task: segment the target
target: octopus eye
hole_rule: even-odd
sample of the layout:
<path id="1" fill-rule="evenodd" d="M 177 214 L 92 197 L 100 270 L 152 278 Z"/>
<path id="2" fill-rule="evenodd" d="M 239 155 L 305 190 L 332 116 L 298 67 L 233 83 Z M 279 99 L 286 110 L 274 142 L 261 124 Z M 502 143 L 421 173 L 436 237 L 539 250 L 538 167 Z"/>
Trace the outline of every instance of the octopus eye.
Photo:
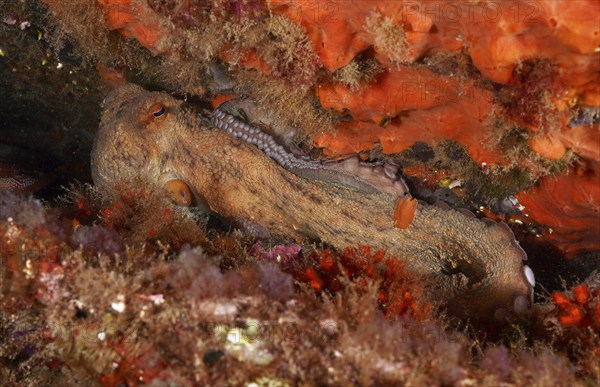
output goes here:
<path id="1" fill-rule="evenodd" d="M 149 115 L 151 119 L 157 120 L 164 117 L 166 112 L 166 109 L 164 105 L 158 103 L 153 105 L 152 105 L 149 110 Z"/>

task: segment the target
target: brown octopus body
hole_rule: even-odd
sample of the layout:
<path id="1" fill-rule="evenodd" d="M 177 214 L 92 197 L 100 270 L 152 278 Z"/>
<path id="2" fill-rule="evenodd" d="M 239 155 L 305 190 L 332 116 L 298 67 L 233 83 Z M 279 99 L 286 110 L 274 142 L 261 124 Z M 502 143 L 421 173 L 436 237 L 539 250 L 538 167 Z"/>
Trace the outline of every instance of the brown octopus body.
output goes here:
<path id="1" fill-rule="evenodd" d="M 393 216 L 397 198 L 385 193 L 363 193 L 323 181 L 305 179 L 285 170 L 256 147 L 201 121 L 197 115 L 182 107 L 182 102 L 164 93 L 146 91 L 135 85 L 124 85 L 112 92 L 105 101 L 105 108 L 92 156 L 93 177 L 96 184 L 107 189 L 140 177 L 169 187 L 170 182 L 184 182 L 183 186 L 175 189 L 182 193 L 181 204 L 190 204 L 185 191 L 221 216 L 232 219 L 247 219 L 265 226 L 273 234 L 293 238 L 320 240 L 336 247 L 367 245 L 383 250 L 405 262 L 406 266 L 431 284 L 431 295 L 444 302 L 452 314 L 484 320 L 503 319 L 508 311 L 526 312 L 532 301 L 534 281 L 531 270 L 521 262 L 527 258 L 510 229 L 504 223 L 484 222 L 465 212 L 419 204 L 412 222 L 406 229 L 395 228 Z"/>

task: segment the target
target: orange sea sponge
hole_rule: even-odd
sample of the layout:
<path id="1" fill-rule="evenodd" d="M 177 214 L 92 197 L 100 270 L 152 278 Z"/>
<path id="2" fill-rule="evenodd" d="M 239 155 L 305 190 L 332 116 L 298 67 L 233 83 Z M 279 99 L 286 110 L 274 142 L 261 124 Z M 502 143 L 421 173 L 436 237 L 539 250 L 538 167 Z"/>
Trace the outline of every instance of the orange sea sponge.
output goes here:
<path id="1" fill-rule="evenodd" d="M 552 232 L 544 235 L 569 257 L 584 251 L 600 250 L 600 162 L 588 162 L 587 165 L 572 169 L 569 174 L 558 176 L 549 176 L 542 178 L 536 187 L 526 192 L 517 194 L 517 198 L 526 208 L 525 212 L 534 220 L 551 228 Z"/>
<path id="2" fill-rule="evenodd" d="M 424 53 L 438 46 L 448 47 L 453 50 L 459 50 L 463 43 L 457 39 L 457 29 L 440 30 L 436 25 L 435 20 L 426 14 L 429 10 L 421 9 L 424 4 L 433 2 L 411 1 L 361 0 L 353 1 L 350 7 L 346 1 L 338 0 L 321 3 L 314 3 L 296 0 L 285 1 L 267 1 L 274 13 L 286 15 L 307 30 L 315 51 L 329 70 L 335 70 L 347 64 L 359 53 L 373 46 L 378 60 L 382 63 L 410 62 L 416 60 Z M 438 6 L 444 2 L 438 2 Z"/>
<path id="3" fill-rule="evenodd" d="M 317 86 L 316 91 L 323 107 L 335 109 L 340 112 L 347 109 L 354 119 L 364 121 L 370 120 L 379 124 L 384 118 L 397 116 L 402 111 L 418 109 L 426 109 L 456 101 L 464 91 L 456 79 L 439 75 L 425 68 L 418 68 L 402 66 L 384 73 L 374 84 L 367 85 L 357 92 L 353 91 L 347 86 L 340 83 L 333 83 Z"/>
<path id="4" fill-rule="evenodd" d="M 296 21 L 307 31 L 315 51 L 319 55 L 327 69 L 335 70 L 349 63 L 356 55 L 370 47 L 374 47 L 379 61 L 383 63 L 398 62 L 398 47 L 404 47 L 403 62 L 411 62 L 424 56 L 442 52 L 455 52 L 465 47 L 479 71 L 493 81 L 505 84 L 509 82 L 515 68 L 520 62 L 533 57 L 549 58 L 558 63 L 562 70 L 560 76 L 566 86 L 570 86 L 586 100 L 587 87 L 599 81 L 600 60 L 597 48 L 600 44 L 600 8 L 595 0 L 571 2 L 567 0 L 542 0 L 533 2 L 529 0 L 472 2 L 450 2 L 442 0 L 414 0 L 398 1 L 376 0 L 355 0 L 350 7 L 345 0 L 334 0 L 323 3 L 315 3 L 296 0 L 267 1 L 274 13 L 283 14 Z"/>
<path id="5" fill-rule="evenodd" d="M 427 109 L 408 111 L 391 120 L 389 124 L 382 127 L 374 123 L 348 121 L 339 123 L 336 127 L 336 134 L 325 134 L 317 137 L 315 142 L 317 146 L 326 148 L 326 155 L 338 155 L 368 149 L 377 141 L 381 143 L 384 153 L 389 154 L 398 153 L 408 148 L 418 141 L 431 144 L 436 141 L 445 140 L 455 140 L 466 146 L 470 157 L 479 163 L 485 162 L 489 164 L 505 164 L 509 162 L 502 155 L 500 150 L 489 146 L 491 127 L 488 117 L 493 108 L 490 93 L 469 85 L 463 87 L 464 93 L 447 103 Z M 358 103 L 358 98 L 353 101 Z"/>
<path id="6" fill-rule="evenodd" d="M 596 125 L 581 126 L 570 128 L 566 124 L 561 130 L 548 133 L 544 133 L 533 137 L 528 141 L 531 148 L 540 155 L 549 159 L 557 159 L 563 156 L 568 148 L 583 158 L 591 160 L 600 161 L 600 132 Z"/>
<path id="7" fill-rule="evenodd" d="M 161 39 L 167 35 L 166 31 L 161 31 L 160 21 L 159 17 L 148 7 L 144 4 L 140 4 L 134 0 L 97 0 L 105 11 L 105 16 L 108 27 L 113 30 L 117 30 L 124 36 L 135 38 L 142 45 L 154 54 L 164 53 L 165 49 L 161 43 Z"/>
<path id="8" fill-rule="evenodd" d="M 307 32 L 315 51 L 322 61 L 325 67 L 332 70 L 338 69 L 351 61 L 356 55 L 369 47 L 370 43 L 368 37 L 363 33 L 356 33 L 361 30 L 364 22 L 364 14 L 371 6 L 365 7 L 364 2 L 353 2 L 352 7 L 336 2 L 328 2 L 324 3 L 300 1 L 272 1 L 268 0 L 267 3 L 274 13 L 282 14 L 299 23 Z"/>

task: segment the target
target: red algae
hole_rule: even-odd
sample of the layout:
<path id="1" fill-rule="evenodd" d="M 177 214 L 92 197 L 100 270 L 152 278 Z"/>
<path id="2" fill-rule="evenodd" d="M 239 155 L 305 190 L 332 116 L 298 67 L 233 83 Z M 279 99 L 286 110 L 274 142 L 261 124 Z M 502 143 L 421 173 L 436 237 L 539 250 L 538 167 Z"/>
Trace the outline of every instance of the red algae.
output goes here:
<path id="1" fill-rule="evenodd" d="M 295 280 L 309 285 L 311 289 L 317 292 L 332 295 L 342 292 L 344 288 L 358 283 L 358 292 L 367 292 L 370 284 L 376 284 L 378 306 L 388 318 L 395 319 L 405 316 L 421 319 L 431 318 L 432 307 L 429 301 L 425 299 L 423 283 L 412 273 L 396 257 L 388 256 L 382 251 L 373 252 L 369 246 L 363 246 L 359 248 L 347 248 L 342 251 L 336 251 L 328 248 L 312 251 L 307 258 L 303 258 L 299 255 L 300 249 L 298 245 L 275 246 L 270 253 L 265 251 L 258 245 L 254 245 L 249 252 L 262 260 L 273 261 L 272 254 L 277 253 L 277 261 L 284 272 L 291 274 Z"/>
<path id="2" fill-rule="evenodd" d="M 291 269 L 295 277 L 310 284 L 314 290 L 319 291 L 340 292 L 348 280 L 358 284 L 366 290 L 369 281 L 380 282 L 378 289 L 378 305 L 390 319 L 406 315 L 421 319 L 429 318 L 432 308 L 425 298 L 423 285 L 406 269 L 401 261 L 394 257 L 386 257 L 383 251 L 372 252 L 370 246 L 364 246 L 359 248 L 347 248 L 338 253 L 328 249 L 311 253 L 307 262 L 308 266 L 305 270 Z"/>

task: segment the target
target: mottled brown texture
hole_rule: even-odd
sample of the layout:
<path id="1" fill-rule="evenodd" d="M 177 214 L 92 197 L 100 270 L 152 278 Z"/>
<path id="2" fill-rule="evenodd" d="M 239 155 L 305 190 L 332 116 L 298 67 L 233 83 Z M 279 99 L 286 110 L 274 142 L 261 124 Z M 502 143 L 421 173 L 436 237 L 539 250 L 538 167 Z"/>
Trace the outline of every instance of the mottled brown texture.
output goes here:
<path id="1" fill-rule="evenodd" d="M 394 226 L 395 198 L 384 194 L 364 194 L 319 181 L 310 181 L 296 176 L 280 167 L 257 148 L 208 125 L 204 126 L 197 115 L 182 107 L 182 103 L 164 93 L 148 92 L 135 85 L 124 85 L 107 96 L 100 129 L 92 156 L 94 182 L 105 189 L 112 189 L 117 184 L 141 178 L 159 183 L 164 175 L 184 181 L 190 187 L 197 201 L 204 201 L 215 212 L 227 218 L 252 220 L 265 226 L 274 234 L 290 238 L 319 239 L 336 247 L 368 245 L 384 250 L 406 262 L 408 267 L 432 283 L 432 297 L 448 303 L 451 311 L 459 315 L 491 319 L 501 307 L 511 311 L 518 295 L 530 301 L 532 291 L 523 274 L 523 262 L 526 256 L 505 224 L 486 223 L 453 210 L 418 204 L 413 222 L 404 231 Z M 167 112 L 156 120 L 150 113 L 157 103 L 165 106 Z"/>

